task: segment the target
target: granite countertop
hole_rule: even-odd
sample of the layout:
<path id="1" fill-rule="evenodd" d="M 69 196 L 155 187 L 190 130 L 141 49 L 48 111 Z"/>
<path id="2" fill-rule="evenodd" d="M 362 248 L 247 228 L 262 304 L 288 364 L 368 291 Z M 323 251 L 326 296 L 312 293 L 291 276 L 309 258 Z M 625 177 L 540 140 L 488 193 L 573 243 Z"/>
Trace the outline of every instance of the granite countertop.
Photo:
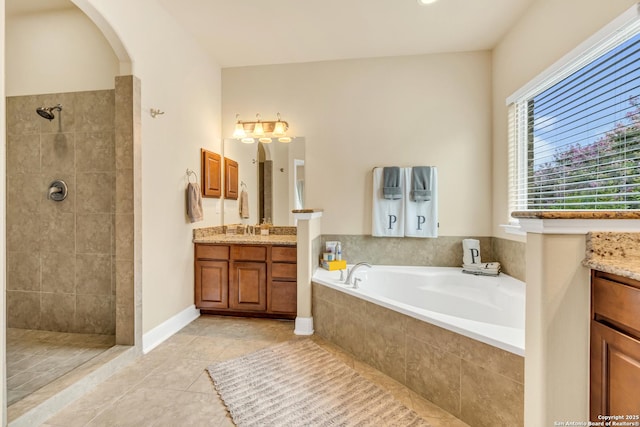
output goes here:
<path id="1" fill-rule="evenodd" d="M 297 228 L 289 226 L 272 226 L 270 229 L 270 234 L 266 236 L 260 235 L 260 230 L 256 230 L 257 235 L 250 235 L 236 232 L 227 234 L 227 230 L 230 226 L 236 230 L 244 228 L 235 224 L 195 229 L 193 229 L 193 243 L 226 244 L 250 244 L 273 245 L 283 245 L 296 246 L 297 242 Z"/>
<path id="2" fill-rule="evenodd" d="M 194 238 L 192 242 L 197 243 L 222 244 L 249 244 L 272 245 L 283 245 L 296 246 L 297 242 L 297 235 L 277 235 L 271 234 L 267 236 L 258 235 L 252 236 L 239 234 L 235 235 L 219 234 L 204 237 Z"/>
<path id="3" fill-rule="evenodd" d="M 592 232 L 587 234 L 586 247 L 586 257 L 582 264 L 592 269 L 604 272 L 618 275 L 636 280 L 640 280 L 640 233 L 604 232 Z"/>
<path id="4" fill-rule="evenodd" d="M 517 211 L 512 213 L 511 216 L 515 218 L 548 219 L 640 219 L 640 210 L 628 211 L 630 210 L 608 211 L 589 210 L 583 211 L 573 211 L 552 210 L 548 211 Z"/>

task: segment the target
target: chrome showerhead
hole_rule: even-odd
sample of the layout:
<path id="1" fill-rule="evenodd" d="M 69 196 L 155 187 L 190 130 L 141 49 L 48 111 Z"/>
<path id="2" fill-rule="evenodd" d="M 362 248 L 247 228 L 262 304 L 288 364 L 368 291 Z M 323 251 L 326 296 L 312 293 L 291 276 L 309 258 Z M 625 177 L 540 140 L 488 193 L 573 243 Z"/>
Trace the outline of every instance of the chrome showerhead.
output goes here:
<path id="1" fill-rule="evenodd" d="M 36 112 L 42 117 L 51 121 L 55 118 L 54 111 L 58 111 L 58 112 L 62 110 L 62 107 L 59 103 L 58 105 L 51 107 L 40 107 L 36 109 Z"/>

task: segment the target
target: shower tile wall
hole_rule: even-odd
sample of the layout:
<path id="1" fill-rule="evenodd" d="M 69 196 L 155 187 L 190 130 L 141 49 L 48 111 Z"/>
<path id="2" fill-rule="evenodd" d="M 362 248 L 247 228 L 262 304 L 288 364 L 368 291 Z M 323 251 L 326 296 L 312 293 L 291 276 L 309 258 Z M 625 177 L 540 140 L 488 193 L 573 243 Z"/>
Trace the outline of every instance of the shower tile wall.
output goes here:
<path id="1" fill-rule="evenodd" d="M 115 250 L 115 167 L 114 90 L 12 97 L 7 98 L 7 253 L 8 260 L 7 307 L 8 327 L 94 334 L 115 334 L 114 262 Z M 48 200 L 48 184 L 56 179 L 62 179 L 68 184 L 69 194 L 63 202 Z M 59 103 L 63 108 L 51 122 L 40 117 L 34 112 L 38 106 L 52 106 Z"/>

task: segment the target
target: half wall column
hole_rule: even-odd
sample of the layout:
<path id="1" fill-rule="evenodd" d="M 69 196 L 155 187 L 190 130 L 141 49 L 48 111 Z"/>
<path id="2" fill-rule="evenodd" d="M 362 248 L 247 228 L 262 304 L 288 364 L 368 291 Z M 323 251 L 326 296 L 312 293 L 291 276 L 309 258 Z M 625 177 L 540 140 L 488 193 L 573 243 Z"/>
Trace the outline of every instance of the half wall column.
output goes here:
<path id="1" fill-rule="evenodd" d="M 297 225 L 297 314 L 294 333 L 298 335 L 309 335 L 313 334 L 312 300 L 311 279 L 318 266 L 318 262 L 321 249 L 321 224 L 322 210 L 313 209 L 293 210 Z"/>

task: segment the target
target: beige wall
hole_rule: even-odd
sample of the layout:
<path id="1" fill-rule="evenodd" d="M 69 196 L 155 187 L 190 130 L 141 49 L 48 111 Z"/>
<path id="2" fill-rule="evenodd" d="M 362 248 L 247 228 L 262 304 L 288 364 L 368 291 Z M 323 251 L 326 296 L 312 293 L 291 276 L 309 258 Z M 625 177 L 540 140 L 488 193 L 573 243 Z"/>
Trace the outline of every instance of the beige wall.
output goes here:
<path id="1" fill-rule="evenodd" d="M 489 52 L 471 52 L 266 66 L 223 69 L 222 126 L 224 136 L 231 136 L 237 112 L 243 120 L 250 120 L 260 111 L 264 120 L 273 120 L 278 111 L 291 127 L 290 134 L 306 137 L 305 175 L 306 183 L 306 207 L 325 209 L 322 224 L 323 233 L 342 234 L 371 234 L 371 191 L 373 166 L 391 166 L 434 165 L 439 168 L 439 214 L 441 235 L 489 235 L 491 231 L 491 103 L 491 57 Z"/>
<path id="2" fill-rule="evenodd" d="M 507 109 L 505 103 L 506 98 L 539 74 L 634 4 L 636 0 L 538 0 L 532 4 L 525 14 L 502 39 L 493 52 L 493 187 L 493 205 L 492 232 L 494 236 L 514 239 L 514 235 L 506 235 L 499 225 L 508 223 L 508 182 L 507 159 L 508 154 L 507 137 Z"/>
<path id="3" fill-rule="evenodd" d="M 99 30 L 84 13 L 70 3 L 71 8 L 43 13 L 25 13 L 8 17 L 6 27 L 6 82 L 7 96 L 19 96 L 36 94 L 84 91 L 114 88 L 114 76 L 118 74 L 119 62 L 108 42 Z"/>
<path id="4" fill-rule="evenodd" d="M 141 80 L 142 130 L 142 256 L 143 332 L 147 332 L 193 304 L 193 257 L 192 232 L 193 228 L 220 224 L 221 203 L 219 199 L 206 199 L 203 204 L 204 221 L 191 225 L 186 217 L 185 192 L 187 181 L 186 168 L 197 171 L 200 178 L 200 148 L 221 153 L 220 108 L 220 69 L 188 34 L 153 0 L 127 1 L 73 0 L 82 10 L 93 10 L 111 26 L 131 58 L 133 74 Z M 165 114 L 152 119 L 149 113 L 150 107 L 162 110 Z"/>
<path id="5" fill-rule="evenodd" d="M 204 222 L 188 224 L 185 205 L 186 168 L 190 168 L 200 173 L 200 147 L 220 153 L 220 69 L 155 1 L 147 0 L 134 2 L 120 1 L 77 0 L 73 2 L 99 22 L 105 21 L 111 28 L 102 27 L 113 44 L 115 37 L 119 38 L 131 59 L 133 73 L 142 81 L 142 200 L 142 233 L 143 331 L 146 332 L 193 304 L 192 228 L 219 224 L 221 205 L 218 199 L 204 200 Z M 86 49 L 86 42 L 81 40 L 93 38 L 96 30 L 76 21 L 73 39 L 47 45 L 51 56 L 64 58 L 63 52 Z M 104 49 L 86 54 L 99 64 L 107 55 L 110 72 L 114 72 L 114 52 L 105 53 Z M 66 90 L 80 90 L 81 79 L 69 74 L 59 78 L 69 84 Z M 17 90 L 32 91 L 33 82 L 20 80 L 21 76 L 14 81 Z M 165 111 L 165 115 L 152 119 L 149 114 L 150 107 Z M 99 75 L 94 77 L 90 85 L 101 86 Z M 53 92 L 60 89 L 52 88 L 37 88 L 43 92 Z M 122 46 L 113 45 L 116 50 L 122 60 Z M 30 59 L 26 64 L 32 64 L 38 60 Z M 109 84 L 113 88 L 113 74 Z"/>
<path id="6" fill-rule="evenodd" d="M 525 377 L 525 426 L 551 425 L 554 421 L 567 420 L 585 421 L 588 417 L 588 348 L 589 284 L 588 269 L 581 267 L 584 256 L 585 235 L 562 236 L 529 234 L 527 238 L 526 272 L 527 286 L 527 307 Z M 507 118 L 506 98 L 553 64 L 634 4 L 632 0 L 601 1 L 597 0 L 537 0 L 504 37 L 493 51 L 493 236 L 509 239 L 525 240 L 505 233 L 498 225 L 508 223 Z M 571 392 L 564 391 L 569 383 Z"/>

